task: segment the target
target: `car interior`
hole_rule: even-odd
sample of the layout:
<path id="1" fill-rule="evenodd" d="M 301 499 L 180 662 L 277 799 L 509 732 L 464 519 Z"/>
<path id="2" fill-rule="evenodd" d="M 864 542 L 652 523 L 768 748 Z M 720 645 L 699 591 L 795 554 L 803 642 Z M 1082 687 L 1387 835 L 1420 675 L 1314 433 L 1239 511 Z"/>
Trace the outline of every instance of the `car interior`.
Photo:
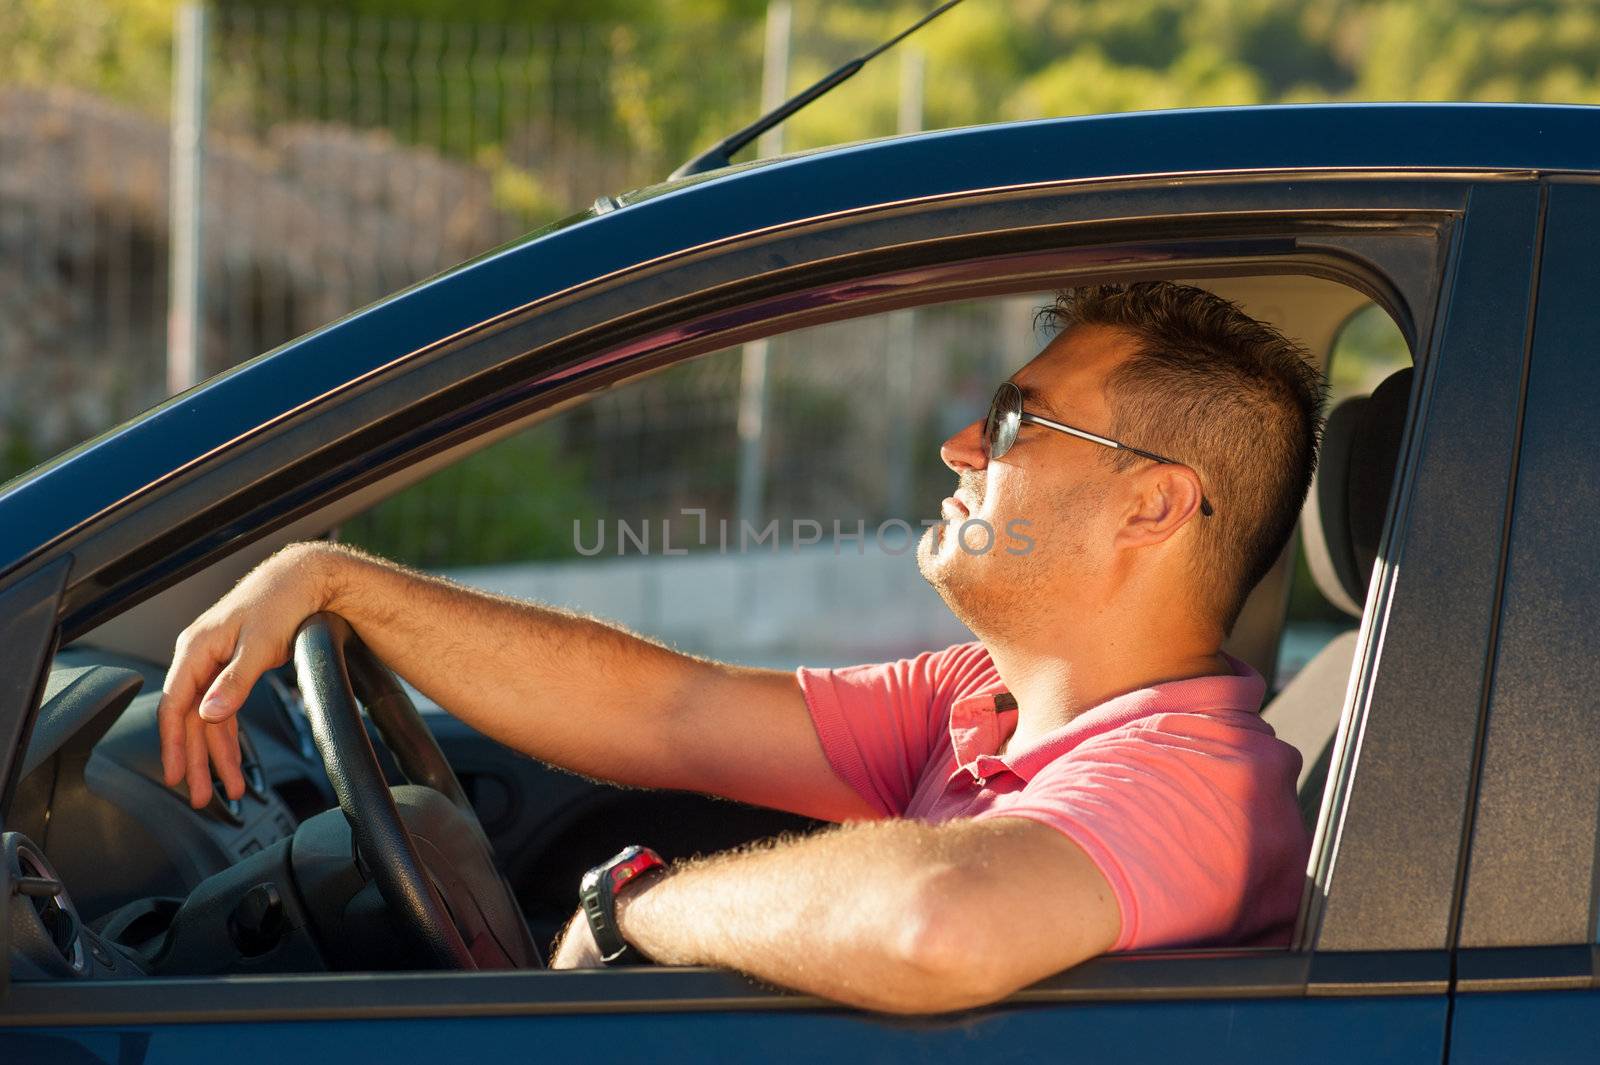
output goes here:
<path id="1" fill-rule="evenodd" d="M 271 672 L 253 691 L 239 718 L 247 792 L 236 802 L 217 794 L 203 811 L 162 784 L 155 721 L 163 678 L 178 632 L 262 559 L 291 541 L 338 535 L 338 527 L 441 470 L 592 397 L 578 396 L 435 454 L 272 532 L 111 619 L 57 653 L 5 821 L 12 874 L 65 886 L 61 893 L 32 892 L 23 919 L 12 920 L 12 974 L 20 979 L 431 969 L 428 955 L 396 930 L 382 896 L 364 876 L 306 718 L 305 694 L 292 664 Z M 1308 825 L 1316 826 L 1349 693 L 1358 632 L 1384 529 L 1413 385 L 1408 364 L 1384 366 L 1377 386 L 1332 396 L 1317 474 L 1295 540 L 1253 594 L 1227 647 L 1275 682 L 1263 717 L 1303 755 L 1298 797 Z M 647 841 L 670 859 L 818 826 L 803 818 L 696 795 L 620 789 L 583 779 L 499 746 L 434 706 L 424 705 L 421 716 L 453 771 L 537 955 L 573 910 L 580 873 L 629 843 Z M 1227 297 L 1303 344 L 1326 369 L 1336 357 L 1342 331 L 1357 315 L 1384 315 L 1369 296 L 1334 281 L 1301 273 L 1181 279 Z M 1296 572 L 1308 573 L 1324 601 L 1348 619 L 1291 677 L 1279 668 Z M 386 752 L 380 741 L 377 756 L 390 784 L 418 783 L 405 752 Z M 524 944 L 486 955 L 482 967 L 533 963 Z M 370 735 L 393 738 L 377 724 L 370 685 L 363 692 Z"/>

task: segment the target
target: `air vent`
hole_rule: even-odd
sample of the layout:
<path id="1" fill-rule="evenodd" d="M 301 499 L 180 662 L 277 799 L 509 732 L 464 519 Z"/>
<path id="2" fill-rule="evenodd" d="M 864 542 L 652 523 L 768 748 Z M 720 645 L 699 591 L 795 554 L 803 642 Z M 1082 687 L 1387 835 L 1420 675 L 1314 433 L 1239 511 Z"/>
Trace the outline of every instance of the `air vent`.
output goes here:
<path id="1" fill-rule="evenodd" d="M 63 904 L 64 890 L 59 880 L 26 849 L 18 853 L 22 874 L 27 880 L 18 883 L 32 905 L 52 944 L 63 958 L 71 962 L 76 954 L 77 961 L 74 967 L 81 967 L 82 949 L 78 942 L 78 924 L 75 916 L 69 907 Z"/>
<path id="2" fill-rule="evenodd" d="M 82 975 L 86 970 L 86 958 L 81 936 L 81 922 L 69 896 L 59 878 L 44 856 L 21 833 L 4 834 L 4 854 L 10 888 L 14 896 L 10 909 L 13 947 L 44 972 L 60 975 Z"/>

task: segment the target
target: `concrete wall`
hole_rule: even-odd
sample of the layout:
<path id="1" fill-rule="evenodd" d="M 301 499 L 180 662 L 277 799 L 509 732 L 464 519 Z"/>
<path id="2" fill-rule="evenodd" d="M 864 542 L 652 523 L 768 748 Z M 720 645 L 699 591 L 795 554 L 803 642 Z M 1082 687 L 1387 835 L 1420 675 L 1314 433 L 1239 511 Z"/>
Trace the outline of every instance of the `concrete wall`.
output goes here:
<path id="1" fill-rule="evenodd" d="M 446 575 L 475 587 L 571 609 L 616 622 L 682 650 L 730 662 L 779 668 L 801 665 L 838 666 L 889 660 L 974 639 L 920 576 L 912 552 L 891 557 L 868 542 L 862 555 L 847 543 L 837 555 L 827 547 L 725 555 L 601 557 L 572 562 L 452 569 Z M 1290 625 L 1282 638 L 1276 684 L 1284 684 L 1346 626 L 1309 622 Z"/>
<path id="2" fill-rule="evenodd" d="M 862 554 L 848 542 L 837 551 L 825 546 L 734 554 L 700 553 L 683 556 L 630 556 L 451 570 L 448 576 L 475 587 L 572 609 L 617 622 L 687 652 L 745 664 L 787 668 L 797 665 L 842 665 L 888 660 L 973 639 L 919 574 L 912 551 L 895 556 L 878 549 L 869 539 Z"/>

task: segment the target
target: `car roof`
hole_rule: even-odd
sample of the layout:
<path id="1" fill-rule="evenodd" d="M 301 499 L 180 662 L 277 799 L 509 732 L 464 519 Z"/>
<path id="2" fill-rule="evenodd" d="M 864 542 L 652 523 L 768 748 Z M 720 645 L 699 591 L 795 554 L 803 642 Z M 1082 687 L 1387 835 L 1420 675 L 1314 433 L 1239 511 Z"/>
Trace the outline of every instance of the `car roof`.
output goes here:
<path id="1" fill-rule="evenodd" d="M 553 225 L 401 292 L 234 368 L 67 453 L 0 490 L 0 572 L 9 570 L 53 541 L 168 473 L 189 465 L 259 426 L 446 337 L 536 301 L 631 267 L 747 233 L 898 202 L 1070 181 L 1251 171 L 1363 170 L 1434 171 L 1600 171 L 1600 106 L 1475 104 L 1323 104 L 1186 110 L 1065 118 L 928 132 L 789 156 L 642 189 Z"/>

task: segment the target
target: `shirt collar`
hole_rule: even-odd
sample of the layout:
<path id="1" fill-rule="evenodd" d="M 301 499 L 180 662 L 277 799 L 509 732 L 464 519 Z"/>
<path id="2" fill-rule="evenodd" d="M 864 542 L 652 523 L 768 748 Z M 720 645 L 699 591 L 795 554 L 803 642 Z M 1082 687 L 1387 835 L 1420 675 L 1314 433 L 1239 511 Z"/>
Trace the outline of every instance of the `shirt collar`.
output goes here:
<path id="1" fill-rule="evenodd" d="M 998 680 L 953 704 L 949 724 L 950 737 L 958 768 L 982 779 L 1006 769 L 1029 781 L 1041 768 L 1088 739 L 1160 712 L 1200 713 L 1232 710 L 1257 713 L 1265 693 L 1265 681 L 1253 668 L 1233 656 L 1222 653 L 1232 675 L 1209 675 L 1162 683 L 1124 693 L 1085 711 L 1023 750 L 1008 752 L 1003 758 L 994 754 L 1015 730 L 1017 719 L 1016 701 Z"/>

